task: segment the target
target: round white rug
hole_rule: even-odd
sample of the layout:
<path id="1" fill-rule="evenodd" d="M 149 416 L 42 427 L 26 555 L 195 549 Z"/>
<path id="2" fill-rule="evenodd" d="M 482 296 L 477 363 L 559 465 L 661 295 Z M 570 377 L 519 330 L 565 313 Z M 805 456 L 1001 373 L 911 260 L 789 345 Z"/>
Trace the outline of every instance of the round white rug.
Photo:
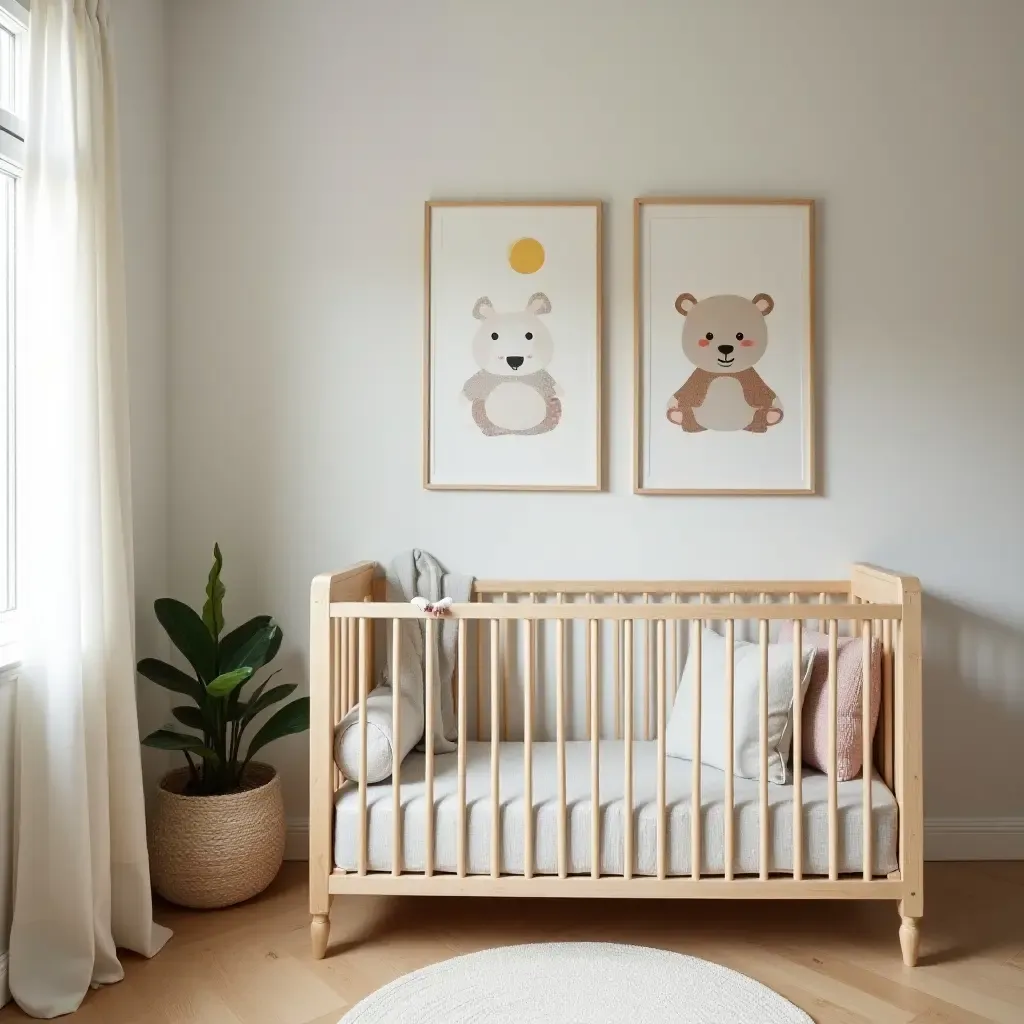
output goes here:
<path id="1" fill-rule="evenodd" d="M 401 977 L 363 1000 L 342 1019 L 342 1024 L 595 1024 L 813 1024 L 810 1017 L 769 989 L 750 978 L 713 963 L 658 949 L 602 943 L 554 943 L 524 945 L 493 949 L 448 960 Z"/>

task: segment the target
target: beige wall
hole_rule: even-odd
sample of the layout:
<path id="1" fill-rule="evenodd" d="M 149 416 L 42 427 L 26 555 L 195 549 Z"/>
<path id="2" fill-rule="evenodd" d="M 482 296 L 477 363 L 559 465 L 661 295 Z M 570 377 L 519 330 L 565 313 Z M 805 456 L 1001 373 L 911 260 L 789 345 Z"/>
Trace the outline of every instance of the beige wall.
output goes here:
<path id="1" fill-rule="evenodd" d="M 1021 200 L 1024 5 L 1010 0 L 826 0 L 644 0 L 292 1 L 285 15 L 279 0 L 178 0 L 169 6 L 171 223 L 169 545 L 171 589 L 197 602 L 214 539 L 224 547 L 231 617 L 267 611 L 281 619 L 288 638 L 283 661 L 294 680 L 306 672 L 307 584 L 315 572 L 421 545 L 460 570 L 489 576 L 724 577 L 844 575 L 849 562 L 864 558 L 920 575 L 927 591 L 926 806 L 936 843 L 958 829 L 1024 844 L 1019 780 L 1024 774 L 1024 543 L 1021 538 L 1024 347 L 1020 340 L 1024 204 Z M 811 499 L 637 498 L 631 494 L 632 352 L 631 199 L 652 192 L 812 196 L 820 202 L 818 347 L 822 497 Z M 598 496 L 424 493 L 419 484 L 423 202 L 427 197 L 599 197 L 607 200 L 606 407 L 610 492 Z M 275 747 L 293 818 L 305 816 L 306 743 L 297 738 Z"/>
<path id="2" fill-rule="evenodd" d="M 132 466 L 132 492 L 134 519 L 137 640 L 140 656 L 167 656 L 167 643 L 152 613 L 152 600 L 167 593 L 168 484 L 167 431 L 167 303 L 168 281 L 167 236 L 167 146 L 166 121 L 168 92 L 164 0 L 116 0 L 113 11 L 119 80 L 118 89 L 122 160 L 122 183 L 128 312 Z M 164 691 L 140 679 L 138 692 L 140 725 L 147 732 L 168 719 L 169 701 Z M 169 757 L 162 752 L 146 750 L 142 761 L 149 789 L 169 764 Z"/>

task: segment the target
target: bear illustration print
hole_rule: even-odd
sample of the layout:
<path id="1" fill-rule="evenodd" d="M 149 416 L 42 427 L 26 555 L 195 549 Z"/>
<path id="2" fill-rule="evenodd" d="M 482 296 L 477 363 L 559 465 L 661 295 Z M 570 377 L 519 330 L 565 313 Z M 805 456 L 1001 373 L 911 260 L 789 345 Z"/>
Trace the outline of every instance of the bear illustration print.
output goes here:
<path id="1" fill-rule="evenodd" d="M 675 299 L 675 308 L 686 319 L 682 334 L 682 345 L 685 355 L 696 368 L 682 386 L 670 398 L 666 412 L 669 421 L 690 433 L 706 431 L 747 431 L 758 435 L 783 421 L 783 409 L 777 395 L 762 379 L 753 366 L 764 356 L 768 343 L 767 318 L 774 308 L 774 301 L 766 293 L 759 293 L 752 300 L 738 295 L 714 295 L 699 301 L 690 293 L 682 293 Z"/>
<path id="2" fill-rule="evenodd" d="M 539 292 L 532 295 L 521 312 L 497 313 L 488 297 L 479 298 L 473 308 L 473 316 L 481 322 L 472 342 L 472 353 L 479 370 L 463 385 L 462 396 L 471 403 L 472 418 L 485 436 L 515 435 L 524 436 L 544 434 L 558 427 L 562 413 L 562 390 L 546 370 L 554 355 L 554 344 L 549 331 L 540 317 L 551 312 L 551 302 L 545 294 Z"/>

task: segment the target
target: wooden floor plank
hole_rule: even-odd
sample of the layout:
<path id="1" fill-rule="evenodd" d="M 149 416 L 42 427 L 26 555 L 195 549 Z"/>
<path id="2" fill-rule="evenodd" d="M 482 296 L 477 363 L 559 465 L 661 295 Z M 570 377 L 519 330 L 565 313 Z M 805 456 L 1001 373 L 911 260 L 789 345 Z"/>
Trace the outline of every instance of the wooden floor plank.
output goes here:
<path id="1" fill-rule="evenodd" d="M 731 902 L 587 901 L 350 897 L 334 901 L 329 956 L 321 962 L 310 959 L 305 865 L 289 863 L 267 893 L 245 905 L 220 912 L 194 912 L 159 904 L 156 917 L 176 932 L 164 951 L 150 962 L 126 953 L 124 982 L 88 994 L 81 1010 L 70 1018 L 76 1024 L 334 1024 L 359 1000 L 401 974 L 462 953 L 513 943 L 592 940 L 623 942 L 674 950 L 718 962 L 763 982 L 807 1011 L 818 1024 L 1018 1024 L 1024 1023 L 1024 864 L 928 864 L 921 967 L 904 968 L 898 942 L 899 921 L 894 904 Z M 28 1020 L 15 1006 L 0 1009 L 0 1024 Z"/>

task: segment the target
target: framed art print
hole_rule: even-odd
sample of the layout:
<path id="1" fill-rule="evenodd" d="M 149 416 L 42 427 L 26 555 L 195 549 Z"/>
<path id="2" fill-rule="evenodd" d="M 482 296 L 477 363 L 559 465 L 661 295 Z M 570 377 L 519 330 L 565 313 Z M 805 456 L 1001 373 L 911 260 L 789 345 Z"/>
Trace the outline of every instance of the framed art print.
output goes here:
<path id="1" fill-rule="evenodd" d="M 805 495 L 814 494 L 813 303 L 813 261 L 814 209 L 812 200 L 764 200 L 647 198 L 635 200 L 634 239 L 636 492 L 644 494 L 772 494 Z"/>
<path id="2" fill-rule="evenodd" d="M 426 203 L 424 415 L 424 484 L 428 489 L 599 490 L 601 486 L 601 269 L 602 205 L 598 202 L 433 202 Z"/>

